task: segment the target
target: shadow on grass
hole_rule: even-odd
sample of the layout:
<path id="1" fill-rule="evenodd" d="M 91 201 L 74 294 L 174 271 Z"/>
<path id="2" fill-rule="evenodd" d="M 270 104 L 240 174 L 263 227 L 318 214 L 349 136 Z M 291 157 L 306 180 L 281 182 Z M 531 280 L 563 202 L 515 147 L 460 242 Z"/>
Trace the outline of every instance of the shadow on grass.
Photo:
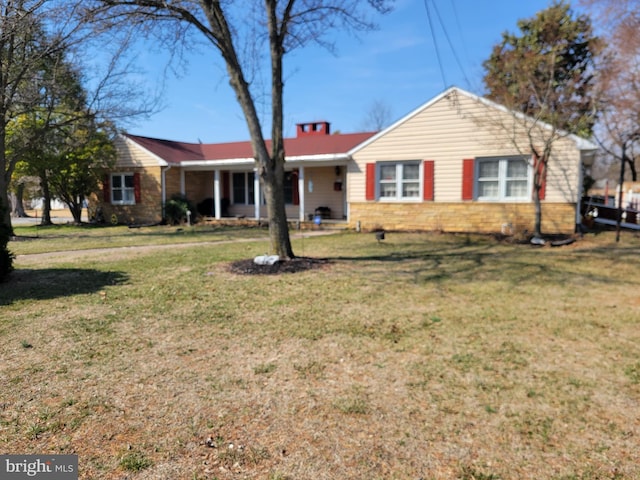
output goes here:
<path id="1" fill-rule="evenodd" d="M 41 300 L 97 292 L 107 286 L 125 283 L 129 278 L 127 274 L 122 272 L 102 271 L 93 269 L 71 268 L 49 268 L 45 269 L 16 269 L 10 276 L 7 282 L 3 283 L 0 288 L 0 305 L 9 305 L 16 301 L 23 300 Z"/>
<path id="2" fill-rule="evenodd" d="M 99 238 L 104 239 L 126 237 L 164 237 L 169 238 L 189 236 L 195 237 L 213 234 L 235 235 L 246 233 L 267 233 L 269 229 L 265 226 L 223 225 L 212 225 L 196 224 L 191 226 L 185 225 L 130 226 L 127 228 L 121 225 L 115 226 L 83 223 L 82 225 L 69 225 L 57 224 L 46 226 L 39 226 L 31 225 L 14 227 L 16 234 L 12 240 L 18 241 L 59 238 L 89 238 L 96 237 L 99 232 Z"/>
<path id="3" fill-rule="evenodd" d="M 379 270 L 369 267 L 372 273 L 378 273 L 381 280 L 388 279 L 388 275 L 397 275 L 401 273 L 412 276 L 415 282 L 422 283 L 447 281 L 468 282 L 498 280 L 516 285 L 525 282 L 551 283 L 561 285 L 570 282 L 578 282 L 586 285 L 620 283 L 640 286 L 640 282 L 624 277 L 617 276 L 614 271 L 608 269 L 596 270 L 589 268 L 581 268 L 596 262 L 609 265 L 613 262 L 622 263 L 638 263 L 638 249 L 634 247 L 610 249 L 601 247 L 582 250 L 566 250 L 558 256 L 559 250 L 525 245 L 516 245 L 508 249 L 501 248 L 495 249 L 499 245 L 488 243 L 464 243 L 440 246 L 435 249 L 422 249 L 411 246 L 407 249 L 401 248 L 393 249 L 392 245 L 381 245 L 380 254 L 368 252 L 361 256 L 337 256 L 333 260 L 357 264 L 362 262 L 379 263 Z"/>

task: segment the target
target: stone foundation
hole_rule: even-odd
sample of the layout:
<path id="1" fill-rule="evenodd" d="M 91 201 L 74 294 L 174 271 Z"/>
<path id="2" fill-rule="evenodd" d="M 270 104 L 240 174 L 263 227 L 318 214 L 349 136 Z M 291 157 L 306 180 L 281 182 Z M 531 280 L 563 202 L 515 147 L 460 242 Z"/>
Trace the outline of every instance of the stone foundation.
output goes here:
<path id="1" fill-rule="evenodd" d="M 512 204 L 496 203 L 401 203 L 363 202 L 350 204 L 350 228 L 357 228 L 359 222 L 360 229 L 367 230 L 381 229 L 404 231 L 427 231 L 488 233 L 523 234 L 533 231 L 535 218 L 533 203 Z M 575 228 L 575 208 L 573 204 L 542 204 L 542 233 L 573 233 Z"/>

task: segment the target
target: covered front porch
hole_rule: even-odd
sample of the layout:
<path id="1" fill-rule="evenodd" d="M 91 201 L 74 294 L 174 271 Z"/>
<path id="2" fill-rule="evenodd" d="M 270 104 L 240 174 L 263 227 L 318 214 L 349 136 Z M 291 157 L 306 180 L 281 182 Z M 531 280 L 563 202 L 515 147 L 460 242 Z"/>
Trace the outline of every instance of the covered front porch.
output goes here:
<path id="1" fill-rule="evenodd" d="M 267 218 L 267 210 L 258 177 L 255 172 L 253 161 L 241 165 L 236 161 L 234 165 L 196 165 L 184 166 L 177 171 L 167 173 L 173 173 L 174 181 L 166 178 L 168 195 L 179 193 L 197 205 L 198 215 L 207 220 L 245 219 L 260 222 Z M 347 223 L 346 174 L 346 161 L 310 165 L 287 162 L 285 173 L 285 200 L 287 217 L 290 222 L 299 224 L 310 223 Z M 175 182 L 178 173 L 179 189 L 171 188 L 171 183 Z"/>

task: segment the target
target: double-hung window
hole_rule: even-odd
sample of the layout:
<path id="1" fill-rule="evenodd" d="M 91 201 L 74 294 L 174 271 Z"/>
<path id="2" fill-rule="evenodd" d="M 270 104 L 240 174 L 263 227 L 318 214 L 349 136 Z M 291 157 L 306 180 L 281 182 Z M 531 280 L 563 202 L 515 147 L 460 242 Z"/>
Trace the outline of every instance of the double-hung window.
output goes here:
<path id="1" fill-rule="evenodd" d="M 135 190 L 134 173 L 123 173 L 121 174 L 111 174 L 111 203 L 122 205 L 135 205 Z"/>
<path id="2" fill-rule="evenodd" d="M 378 192 L 380 200 L 419 200 L 421 191 L 420 162 L 415 161 L 409 162 L 382 162 L 378 164 Z"/>
<path id="3" fill-rule="evenodd" d="M 477 167 L 476 184 L 477 199 L 489 201 L 518 201 L 530 200 L 531 184 L 528 157 L 518 156 L 514 157 L 502 157 L 476 158 Z"/>
<path id="4" fill-rule="evenodd" d="M 252 205 L 255 203 L 254 188 L 254 176 L 253 172 L 236 172 L 232 174 L 233 198 L 233 203 L 243 205 Z"/>

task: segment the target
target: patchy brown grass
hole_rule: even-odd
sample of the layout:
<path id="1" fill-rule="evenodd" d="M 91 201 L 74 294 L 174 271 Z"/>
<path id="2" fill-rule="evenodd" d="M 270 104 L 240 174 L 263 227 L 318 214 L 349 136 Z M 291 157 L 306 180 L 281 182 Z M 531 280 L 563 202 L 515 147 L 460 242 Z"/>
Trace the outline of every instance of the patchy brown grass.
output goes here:
<path id="1" fill-rule="evenodd" d="M 607 479 L 640 477 L 640 358 L 639 301 L 640 238 L 626 234 L 618 245 L 606 234 L 588 237 L 570 246 L 552 249 L 500 243 L 484 237 L 391 233 L 379 245 L 371 235 L 346 234 L 293 240 L 296 253 L 331 260 L 320 268 L 284 275 L 239 275 L 229 266 L 264 252 L 264 242 L 238 242 L 159 249 L 106 250 L 48 256 L 19 255 L 13 280 L 0 289 L 0 449 L 6 453 L 78 453 L 81 479 L 419 479 Z"/>

